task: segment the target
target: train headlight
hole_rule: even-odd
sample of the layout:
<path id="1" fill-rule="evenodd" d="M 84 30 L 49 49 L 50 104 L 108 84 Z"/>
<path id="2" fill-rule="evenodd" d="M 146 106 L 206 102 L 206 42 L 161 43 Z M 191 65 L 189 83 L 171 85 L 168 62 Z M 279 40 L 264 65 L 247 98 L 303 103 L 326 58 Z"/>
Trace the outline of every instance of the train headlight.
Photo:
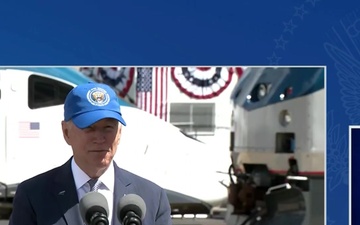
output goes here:
<path id="1" fill-rule="evenodd" d="M 289 125 L 292 119 L 289 112 L 287 111 L 289 110 L 282 110 L 280 113 L 279 117 L 280 123 L 281 125 L 285 127 L 286 125 L 287 127 L 288 123 Z"/>
<path id="2" fill-rule="evenodd" d="M 258 92 L 257 95 L 258 99 L 262 99 L 266 94 L 267 92 L 267 88 L 265 84 L 260 84 L 258 88 Z"/>
<path id="3" fill-rule="evenodd" d="M 280 97 L 280 100 L 284 100 L 284 99 L 289 96 L 293 93 L 293 89 L 290 85 L 290 87 L 286 88 L 283 93 L 281 93 L 279 97 Z"/>

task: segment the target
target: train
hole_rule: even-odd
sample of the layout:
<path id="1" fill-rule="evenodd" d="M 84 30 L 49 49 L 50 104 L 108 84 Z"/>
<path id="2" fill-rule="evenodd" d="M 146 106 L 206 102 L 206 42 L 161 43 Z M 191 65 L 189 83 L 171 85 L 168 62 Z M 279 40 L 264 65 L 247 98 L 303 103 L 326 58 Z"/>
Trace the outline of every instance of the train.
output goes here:
<path id="1" fill-rule="evenodd" d="M 280 225 L 284 224 L 313 225 L 324 224 L 324 201 L 325 139 L 325 67 L 249 67 L 238 82 L 231 94 L 231 99 L 233 103 L 232 122 L 230 134 L 230 156 L 232 161 L 228 172 L 231 182 L 228 188 L 228 202 L 225 220 L 227 225 Z"/>

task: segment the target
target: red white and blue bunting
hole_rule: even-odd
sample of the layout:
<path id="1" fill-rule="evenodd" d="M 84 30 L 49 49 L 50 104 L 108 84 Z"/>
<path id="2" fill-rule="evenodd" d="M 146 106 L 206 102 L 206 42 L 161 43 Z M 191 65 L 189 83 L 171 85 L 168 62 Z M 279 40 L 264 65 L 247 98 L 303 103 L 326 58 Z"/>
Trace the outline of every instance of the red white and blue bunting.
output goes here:
<path id="1" fill-rule="evenodd" d="M 172 79 L 181 92 L 185 94 L 191 98 L 198 99 L 210 99 L 220 95 L 229 85 L 231 83 L 234 73 L 240 78 L 243 72 L 241 67 L 181 67 L 172 67 L 171 74 Z"/>
<path id="2" fill-rule="evenodd" d="M 107 84 L 111 86 L 117 91 L 119 96 L 123 98 L 127 96 L 130 89 L 133 83 L 135 74 L 135 68 L 133 67 L 81 67 L 79 71 L 98 82 L 106 83 Z"/>

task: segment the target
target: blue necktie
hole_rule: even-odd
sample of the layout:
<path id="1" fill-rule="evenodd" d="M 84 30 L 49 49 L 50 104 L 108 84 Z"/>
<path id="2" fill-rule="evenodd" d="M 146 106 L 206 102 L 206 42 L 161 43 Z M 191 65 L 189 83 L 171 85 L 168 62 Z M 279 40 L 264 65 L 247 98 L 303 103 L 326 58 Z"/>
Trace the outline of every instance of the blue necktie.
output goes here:
<path id="1" fill-rule="evenodd" d="M 88 183 L 90 186 L 90 192 L 95 191 L 97 191 L 98 190 L 101 183 L 98 179 L 90 179 L 88 182 Z"/>

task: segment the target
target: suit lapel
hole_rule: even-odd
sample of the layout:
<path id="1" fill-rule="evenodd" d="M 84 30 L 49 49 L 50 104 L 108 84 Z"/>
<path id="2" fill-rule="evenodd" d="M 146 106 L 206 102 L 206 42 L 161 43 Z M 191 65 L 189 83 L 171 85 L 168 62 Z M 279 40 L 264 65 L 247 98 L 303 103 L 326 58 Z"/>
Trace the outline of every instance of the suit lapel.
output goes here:
<path id="1" fill-rule="evenodd" d="M 131 193 L 131 181 L 114 162 L 115 176 L 114 192 L 113 211 L 112 225 L 120 225 L 117 215 L 118 207 L 118 203 L 120 199 L 121 198 L 125 195 Z"/>
<path id="2" fill-rule="evenodd" d="M 76 225 L 83 224 L 79 209 L 79 202 L 75 184 L 71 168 L 71 157 L 65 164 L 58 168 L 58 172 L 55 178 L 54 183 L 54 194 L 58 201 L 61 212 L 63 215 L 67 225 Z M 114 189 L 113 212 L 112 225 L 120 225 L 117 217 L 118 203 L 121 197 L 127 194 L 132 193 L 131 179 L 117 166 L 114 161 L 115 178 Z"/>
<path id="3" fill-rule="evenodd" d="M 80 215 L 79 206 L 78 196 L 71 168 L 71 159 L 66 162 L 63 166 L 59 167 L 59 171 L 57 176 L 55 179 L 54 189 L 53 189 L 59 204 L 60 208 L 65 220 L 67 225 L 73 225 L 83 224 L 83 222 Z"/>

